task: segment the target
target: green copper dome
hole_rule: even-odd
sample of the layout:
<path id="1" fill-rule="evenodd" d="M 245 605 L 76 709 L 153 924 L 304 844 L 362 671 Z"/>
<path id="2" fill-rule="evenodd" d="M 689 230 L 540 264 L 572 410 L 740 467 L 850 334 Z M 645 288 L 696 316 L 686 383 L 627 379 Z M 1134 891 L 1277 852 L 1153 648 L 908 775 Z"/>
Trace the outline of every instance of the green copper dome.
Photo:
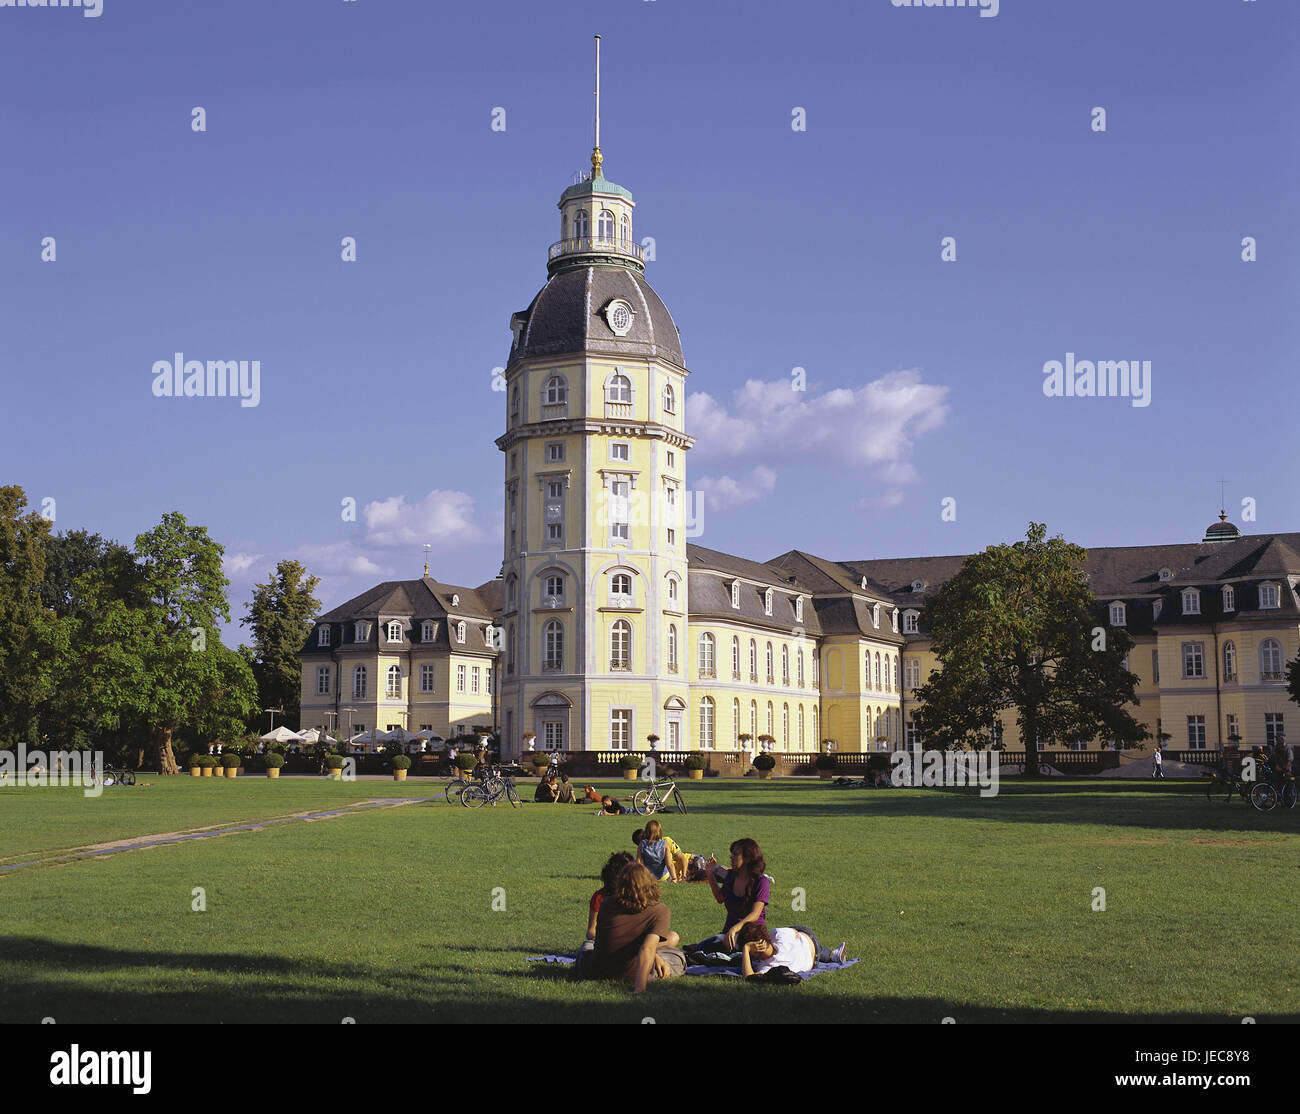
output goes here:
<path id="1" fill-rule="evenodd" d="M 573 197 L 595 194 L 602 194 L 622 197 L 633 201 L 630 191 L 623 187 L 607 180 L 602 177 L 598 177 L 585 180 L 566 189 L 561 196 L 560 203 Z"/>

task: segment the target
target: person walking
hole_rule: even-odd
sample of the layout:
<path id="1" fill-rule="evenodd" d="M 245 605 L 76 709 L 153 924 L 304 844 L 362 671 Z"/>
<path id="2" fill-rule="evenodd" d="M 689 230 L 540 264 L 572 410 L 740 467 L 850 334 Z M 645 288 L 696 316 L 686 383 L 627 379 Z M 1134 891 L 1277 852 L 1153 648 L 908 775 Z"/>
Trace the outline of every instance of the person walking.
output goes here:
<path id="1" fill-rule="evenodd" d="M 1162 747 L 1158 744 L 1154 753 L 1152 778 L 1164 779 L 1163 769 L 1162 766 L 1163 762 Z"/>

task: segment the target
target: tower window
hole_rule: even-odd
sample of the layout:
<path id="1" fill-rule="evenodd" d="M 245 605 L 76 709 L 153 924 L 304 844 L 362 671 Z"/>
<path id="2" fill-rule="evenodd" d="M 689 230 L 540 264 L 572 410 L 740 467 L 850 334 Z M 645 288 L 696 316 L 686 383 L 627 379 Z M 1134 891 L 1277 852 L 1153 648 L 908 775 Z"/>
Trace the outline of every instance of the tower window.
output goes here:
<path id="1" fill-rule="evenodd" d="M 676 406 L 675 391 L 671 384 L 666 384 L 664 388 L 663 397 L 663 408 L 666 414 L 676 414 Z"/>
<path id="2" fill-rule="evenodd" d="M 578 209 L 574 216 L 574 236 L 578 239 L 585 239 L 589 237 L 590 233 L 590 220 L 589 215 L 585 209 Z"/>
<path id="3" fill-rule="evenodd" d="M 602 241 L 613 241 L 615 237 L 615 217 L 612 211 L 605 209 L 600 212 L 597 225 L 598 239 Z"/>
<path id="4" fill-rule="evenodd" d="M 611 403 L 628 403 L 632 402 L 630 378 L 618 372 L 608 380 L 606 388 L 606 402 Z"/>
<path id="5" fill-rule="evenodd" d="M 625 597 L 630 600 L 632 593 L 632 579 L 630 574 L 622 573 L 616 573 L 611 580 L 611 594 L 615 597 Z"/>
<path id="6" fill-rule="evenodd" d="M 546 444 L 547 459 L 548 463 L 564 462 L 565 458 L 565 442 L 550 442 Z"/>
<path id="7" fill-rule="evenodd" d="M 556 375 L 547 379 L 544 390 L 544 404 L 550 406 L 567 404 L 567 385 L 563 377 Z"/>
<path id="8" fill-rule="evenodd" d="M 622 242 L 625 246 L 629 244 L 631 240 L 631 234 L 630 219 L 626 213 L 621 217 L 621 238 Z"/>

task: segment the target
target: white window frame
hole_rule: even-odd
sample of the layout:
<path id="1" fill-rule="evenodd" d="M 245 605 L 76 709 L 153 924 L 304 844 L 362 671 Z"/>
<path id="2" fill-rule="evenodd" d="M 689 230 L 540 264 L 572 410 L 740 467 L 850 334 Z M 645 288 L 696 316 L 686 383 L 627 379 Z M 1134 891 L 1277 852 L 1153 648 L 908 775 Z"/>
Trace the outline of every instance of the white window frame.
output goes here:
<path id="1" fill-rule="evenodd" d="M 467 668 L 465 664 L 457 664 L 456 669 L 456 692 L 462 694 L 466 692 L 467 676 Z"/>
<path id="2" fill-rule="evenodd" d="M 634 722 L 634 710 L 630 708 L 610 708 L 610 739 L 611 749 L 620 750 L 630 750 L 633 736 Z"/>
<path id="3" fill-rule="evenodd" d="M 419 691 L 422 693 L 431 693 L 435 691 L 435 686 L 436 670 L 434 665 L 425 663 L 420 665 L 419 684 Z"/>
<path id="4" fill-rule="evenodd" d="M 318 630 L 318 646 L 323 647 L 329 647 L 331 644 L 331 628 L 327 625 L 322 625 Z"/>
<path id="5" fill-rule="evenodd" d="M 330 666 L 318 666 L 317 671 L 317 684 L 316 695 L 330 695 L 331 679 L 332 670 Z"/>
<path id="6" fill-rule="evenodd" d="M 919 613 L 913 610 L 904 612 L 903 619 L 903 634 L 915 634 L 919 633 L 919 628 L 918 623 L 919 617 Z"/>
<path id="7" fill-rule="evenodd" d="M 1204 660 L 1204 642 L 1189 641 L 1181 644 L 1183 668 L 1182 679 L 1204 679 L 1205 675 Z"/>
<path id="8" fill-rule="evenodd" d="M 402 699 L 402 676 L 400 666 L 395 664 L 389 666 L 385 673 L 385 699 Z M 394 686 L 394 677 L 397 681 Z"/>
<path id="9" fill-rule="evenodd" d="M 1280 607 L 1280 586 L 1272 582 L 1259 585 L 1259 603 L 1260 609 L 1275 609 Z"/>
<path id="10" fill-rule="evenodd" d="M 1126 626 L 1126 605 L 1122 602 L 1116 602 L 1110 603 L 1109 610 L 1109 620 L 1111 626 L 1120 627 Z"/>
<path id="11" fill-rule="evenodd" d="M 1182 614 L 1187 615 L 1197 615 L 1201 614 L 1200 602 L 1200 593 L 1198 589 L 1192 588 L 1187 588 L 1181 593 L 1182 607 Z"/>
<path id="12" fill-rule="evenodd" d="M 1224 586 L 1222 590 L 1222 607 L 1224 612 L 1235 612 L 1235 589 L 1231 586 Z"/>
<path id="13" fill-rule="evenodd" d="M 1269 637 L 1261 641 L 1259 648 L 1259 663 L 1261 683 L 1285 680 L 1285 659 L 1281 643 L 1277 638 Z"/>

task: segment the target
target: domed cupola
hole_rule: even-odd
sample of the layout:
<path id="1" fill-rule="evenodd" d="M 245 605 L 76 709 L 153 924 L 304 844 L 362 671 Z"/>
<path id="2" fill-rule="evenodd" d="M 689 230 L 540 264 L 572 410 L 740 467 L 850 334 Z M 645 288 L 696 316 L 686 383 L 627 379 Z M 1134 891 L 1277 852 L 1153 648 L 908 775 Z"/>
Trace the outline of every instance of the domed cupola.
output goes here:
<path id="1" fill-rule="evenodd" d="M 1241 537 L 1240 530 L 1232 523 L 1227 521 L 1226 511 L 1222 511 L 1218 521 L 1207 527 L 1202 543 L 1233 541 Z"/>

